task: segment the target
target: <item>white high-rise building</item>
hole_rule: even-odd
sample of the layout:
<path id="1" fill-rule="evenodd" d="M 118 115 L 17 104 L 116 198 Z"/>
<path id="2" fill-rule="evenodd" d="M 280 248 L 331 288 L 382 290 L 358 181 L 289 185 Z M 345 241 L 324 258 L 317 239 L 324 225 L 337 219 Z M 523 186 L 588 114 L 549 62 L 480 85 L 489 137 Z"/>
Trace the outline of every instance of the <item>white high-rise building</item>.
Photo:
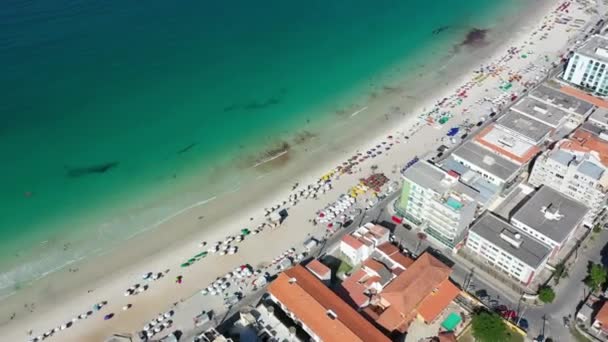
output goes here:
<path id="1" fill-rule="evenodd" d="M 450 248 L 454 248 L 462 239 L 466 230 L 476 217 L 481 206 L 478 200 L 482 197 L 478 191 L 460 181 L 460 175 L 453 171 L 445 171 L 425 161 L 421 161 L 408 168 L 403 174 L 403 187 L 401 196 L 395 207 L 398 213 L 406 219 L 419 227 L 431 238 Z"/>
<path id="2" fill-rule="evenodd" d="M 604 96 L 608 96 L 608 71 L 606 67 L 608 63 L 608 38 L 600 35 L 594 35 L 578 49 L 574 53 L 568 62 L 563 78 L 567 82 L 574 84 L 578 86 L 592 91 L 597 95 Z"/>
<path id="3" fill-rule="evenodd" d="M 544 152 L 535 162 L 528 182 L 535 186 L 546 185 L 585 204 L 590 209 L 583 221 L 586 226 L 593 226 L 598 216 L 604 209 L 608 195 L 608 143 L 588 131 L 579 129 L 570 138 L 560 141 L 552 150 Z"/>

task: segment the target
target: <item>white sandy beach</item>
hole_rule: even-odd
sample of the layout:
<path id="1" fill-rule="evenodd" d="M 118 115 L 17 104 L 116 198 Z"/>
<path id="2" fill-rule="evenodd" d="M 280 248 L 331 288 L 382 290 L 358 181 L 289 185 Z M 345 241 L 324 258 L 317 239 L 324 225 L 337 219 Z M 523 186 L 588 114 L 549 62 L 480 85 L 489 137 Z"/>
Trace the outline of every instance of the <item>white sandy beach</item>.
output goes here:
<path id="1" fill-rule="evenodd" d="M 414 157 L 435 149 L 448 130 L 466 120 L 473 123 L 489 113 L 491 105 L 482 99 L 508 98 L 511 93 L 521 94 L 523 83 L 536 81 L 553 62 L 557 62 L 582 32 L 565 24 L 554 24 L 558 14 L 592 22 L 592 15 L 576 2 L 571 3 L 568 13 L 555 13 L 555 9 L 563 2 L 545 1 L 537 5 L 520 20 L 526 24 L 510 32 L 511 38 L 481 57 L 474 54 L 473 68 L 458 72 L 459 77 L 448 79 L 423 99 L 417 99 L 416 109 L 408 110 L 408 115 L 392 115 L 380 131 L 369 132 L 358 144 L 337 140 L 328 146 L 325 158 L 284 165 L 281 173 L 259 178 L 255 189 L 243 194 L 245 188 L 184 212 L 163 223 L 153 232 L 129 240 L 129 248 L 99 260 L 82 263 L 77 272 L 62 271 L 6 300 L 0 308 L 0 336 L 7 341 L 26 341 L 69 321 L 77 315 L 92 309 L 93 304 L 108 300 L 108 305 L 85 320 L 78 321 L 70 328 L 57 332 L 47 340 L 62 341 L 101 341 L 113 333 L 133 333 L 141 329 L 145 323 L 178 302 L 172 329 L 188 330 L 192 328 L 192 317 L 203 309 L 220 308 L 220 297 L 202 296 L 199 291 L 221 275 L 241 264 L 259 265 L 268 262 L 291 246 L 300 249 L 308 234 L 323 236 L 325 227 L 309 223 L 317 211 L 357 184 L 359 178 L 370 175 L 370 165 L 378 165 L 377 172 L 382 172 L 393 180 L 399 180 L 398 167 Z M 390 134 L 395 142 L 390 151 L 361 163 L 362 171 L 332 179 L 333 189 L 321 196 L 319 200 L 305 199 L 289 210 L 289 216 L 281 227 L 248 237 L 241 243 L 237 254 L 224 256 L 211 255 L 187 268 L 180 268 L 180 264 L 195 254 L 207 249 L 199 247 L 199 241 L 215 242 L 236 234 L 244 227 L 252 229 L 265 220 L 263 208 L 269 208 L 287 199 L 295 182 L 303 186 L 312 183 L 357 152 L 363 152 L 387 139 Z M 390 113 L 397 107 L 404 108 L 400 94 L 388 94 L 377 98 L 349 114 L 351 120 L 357 120 L 369 113 Z M 159 272 L 170 269 L 164 278 L 149 283 L 150 288 L 141 295 L 126 297 L 122 294 L 131 285 L 142 282 L 141 275 L 146 272 Z M 437 113 L 448 111 L 454 116 L 443 126 L 427 125 L 423 114 L 445 98 L 449 98 Z M 523 78 L 506 93 L 499 89 L 501 82 L 518 73 Z M 184 239 L 175 239 L 172 232 L 178 229 L 194 232 Z M 483 77 L 475 73 L 481 66 L 492 67 Z M 224 212 L 229 206 L 234 214 L 218 217 L 213 212 Z M 515 46 L 519 51 L 506 60 L 507 51 Z M 257 167 L 269 167 L 274 163 L 282 163 L 282 157 Z M 146 259 L 135 258 L 143 250 L 148 251 Z M 184 282 L 176 285 L 174 278 L 182 274 Z M 104 322 L 103 315 L 114 313 L 115 317 Z M 128 312 L 120 309 L 128 303 L 134 305 Z M 463 92 L 463 86 L 467 87 L 466 96 L 454 96 Z M 99 269 L 110 270 L 100 276 Z M 155 249 L 160 242 L 165 248 Z"/>

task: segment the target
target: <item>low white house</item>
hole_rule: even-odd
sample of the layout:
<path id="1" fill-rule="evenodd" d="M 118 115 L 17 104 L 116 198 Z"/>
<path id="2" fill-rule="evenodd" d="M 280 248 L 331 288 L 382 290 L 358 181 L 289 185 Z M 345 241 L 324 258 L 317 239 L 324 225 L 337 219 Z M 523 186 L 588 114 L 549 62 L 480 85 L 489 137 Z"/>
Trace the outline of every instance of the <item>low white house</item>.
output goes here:
<path id="1" fill-rule="evenodd" d="M 370 223 L 368 223 L 363 226 L 358 228 L 352 235 L 345 235 L 340 242 L 340 251 L 348 258 L 352 265 L 356 265 L 368 258 L 376 247 L 389 241 L 390 235 L 390 231 L 383 226 Z"/>
<path id="2" fill-rule="evenodd" d="M 342 239 L 340 243 L 340 250 L 342 254 L 348 258 L 351 265 L 357 265 L 369 257 L 373 249 L 371 242 L 356 238 L 352 235 L 345 235 Z"/>

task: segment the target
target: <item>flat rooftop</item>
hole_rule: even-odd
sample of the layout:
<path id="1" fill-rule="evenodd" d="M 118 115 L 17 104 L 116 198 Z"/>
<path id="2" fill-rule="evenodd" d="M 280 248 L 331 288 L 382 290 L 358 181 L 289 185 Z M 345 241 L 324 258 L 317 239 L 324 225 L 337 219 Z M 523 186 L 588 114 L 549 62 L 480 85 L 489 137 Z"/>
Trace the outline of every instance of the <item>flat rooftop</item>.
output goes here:
<path id="1" fill-rule="evenodd" d="M 513 216 L 512 220 L 518 221 L 559 243 L 562 243 L 572 230 L 576 228 L 582 221 L 588 210 L 586 206 L 579 202 L 547 186 L 542 186 L 539 190 L 534 193 L 531 198 L 518 209 Z"/>
<path id="2" fill-rule="evenodd" d="M 520 113 L 528 116 L 552 127 L 555 128 L 564 123 L 569 114 L 563 110 L 540 101 L 531 97 L 526 96 L 510 108 Z"/>
<path id="3" fill-rule="evenodd" d="M 529 93 L 529 97 L 531 97 L 553 106 L 576 114 L 584 118 L 594 106 L 594 105 L 586 101 L 584 101 L 574 96 L 564 93 L 545 84 L 542 84 Z"/>
<path id="4" fill-rule="evenodd" d="M 480 192 L 462 183 L 455 178 L 451 176 L 445 171 L 436 166 L 431 164 L 426 161 L 421 161 L 408 168 L 402 176 L 423 187 L 431 189 L 440 194 L 444 194 L 452 191 L 458 193 L 466 195 L 471 198 L 476 199 Z"/>
<path id="5" fill-rule="evenodd" d="M 529 140 L 535 144 L 540 144 L 552 131 L 553 127 L 515 111 L 513 109 L 509 109 L 507 113 L 500 118 L 497 122 L 497 124 L 510 130 Z"/>
<path id="6" fill-rule="evenodd" d="M 524 232 L 501 219 L 490 213 L 486 213 L 477 221 L 473 225 L 470 230 L 526 264 L 534 268 L 539 267 L 551 252 L 551 248 L 547 245 L 538 241 Z M 515 243 L 510 243 L 507 239 L 514 241 Z"/>
<path id="7" fill-rule="evenodd" d="M 487 207 L 495 196 L 500 190 L 498 186 L 490 182 L 474 171 L 455 160 L 450 156 L 442 162 L 441 166 L 443 170 L 449 171 L 451 170 L 456 172 L 461 175 L 460 181 L 478 191 L 479 191 L 478 201 L 482 206 Z"/>
<path id="8" fill-rule="evenodd" d="M 456 160 L 461 159 L 467 162 L 477 168 L 483 170 L 488 173 L 494 175 L 503 180 L 509 180 L 519 169 L 521 166 L 471 141 L 467 141 L 453 151 L 452 155 Z"/>
<path id="9" fill-rule="evenodd" d="M 589 116 L 589 121 L 594 122 L 596 122 L 603 126 L 608 126 L 608 109 L 604 108 L 599 108 Z"/>
<path id="10" fill-rule="evenodd" d="M 506 158 L 519 164 L 524 164 L 531 160 L 534 156 L 540 152 L 540 148 L 527 140 L 522 139 L 511 131 L 503 129 L 502 127 L 495 124 L 491 124 L 485 128 L 474 137 L 474 140 L 485 147 Z"/>
<path id="11" fill-rule="evenodd" d="M 581 173 L 592 179 L 599 180 L 602 176 L 606 169 L 606 167 L 601 164 L 600 160 L 592 157 L 588 154 L 575 154 L 567 150 L 558 149 L 549 152 L 548 157 L 553 160 L 565 166 L 576 166 L 576 170 Z"/>
<path id="12" fill-rule="evenodd" d="M 582 55 L 601 61 L 608 62 L 608 38 L 600 35 L 594 35 L 585 42 L 576 52 Z"/>

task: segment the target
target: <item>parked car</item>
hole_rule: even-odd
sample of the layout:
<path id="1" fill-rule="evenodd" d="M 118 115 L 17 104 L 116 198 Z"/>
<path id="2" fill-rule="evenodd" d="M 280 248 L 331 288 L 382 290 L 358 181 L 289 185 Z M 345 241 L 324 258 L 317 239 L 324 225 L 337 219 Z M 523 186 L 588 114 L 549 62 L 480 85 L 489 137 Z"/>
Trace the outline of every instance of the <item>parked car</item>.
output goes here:
<path id="1" fill-rule="evenodd" d="M 501 316 L 506 319 L 515 319 L 513 318 L 517 317 L 517 313 L 513 310 L 506 310 L 501 313 Z"/>
<path id="2" fill-rule="evenodd" d="M 529 329 L 529 324 L 526 318 L 520 318 L 519 321 L 519 327 L 524 330 L 527 331 L 528 327 Z"/>

